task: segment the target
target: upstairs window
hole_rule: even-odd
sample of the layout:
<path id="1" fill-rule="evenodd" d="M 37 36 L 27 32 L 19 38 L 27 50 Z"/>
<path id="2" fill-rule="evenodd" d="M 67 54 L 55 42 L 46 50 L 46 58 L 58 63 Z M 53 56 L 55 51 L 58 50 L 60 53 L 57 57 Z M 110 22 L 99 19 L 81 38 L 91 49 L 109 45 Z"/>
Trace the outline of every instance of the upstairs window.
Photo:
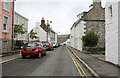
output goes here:
<path id="1" fill-rule="evenodd" d="M 111 4 L 108 8 L 108 13 L 109 17 L 108 15 L 109 19 L 109 23 L 112 23 L 112 17 L 113 15 L 112 6 Z"/>
<path id="2" fill-rule="evenodd" d="M 9 18 L 8 16 L 3 15 L 3 32 L 8 32 L 8 30 Z"/>
<path id="3" fill-rule="evenodd" d="M 9 11 L 9 0 L 4 0 L 4 4 L 3 8 L 4 10 Z"/>

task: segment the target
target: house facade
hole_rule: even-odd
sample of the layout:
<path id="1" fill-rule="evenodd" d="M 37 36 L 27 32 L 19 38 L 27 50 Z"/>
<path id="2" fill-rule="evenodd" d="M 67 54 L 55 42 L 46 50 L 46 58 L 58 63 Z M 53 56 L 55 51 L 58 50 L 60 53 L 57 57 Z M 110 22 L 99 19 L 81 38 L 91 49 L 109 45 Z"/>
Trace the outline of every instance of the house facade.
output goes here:
<path id="1" fill-rule="evenodd" d="M 40 26 L 40 24 L 41 23 L 37 22 L 35 27 L 33 28 L 33 32 L 36 32 L 37 34 L 38 39 L 37 37 L 37 39 L 33 39 L 29 38 L 29 41 L 46 41 L 47 40 L 46 36 L 47 38 L 47 32 L 43 30 Z"/>
<path id="2" fill-rule="evenodd" d="M 40 27 L 45 31 L 47 32 L 47 34 L 46 41 L 50 41 L 49 42 L 53 41 L 57 41 L 57 33 L 56 32 L 51 29 L 53 28 L 50 28 L 50 25 L 48 20 L 46 24 L 45 25 L 45 21 L 44 18 L 42 18 Z"/>
<path id="3" fill-rule="evenodd" d="M 18 25 L 22 25 L 23 23 L 23 29 L 24 31 L 28 31 L 28 19 L 20 14 L 16 12 L 15 11 L 14 20 L 14 26 L 15 24 Z M 27 33 L 29 32 L 24 33 L 26 34 L 17 34 L 14 39 L 15 40 L 27 41 L 28 37 Z"/>
<path id="4" fill-rule="evenodd" d="M 85 31 L 87 31 L 85 29 L 86 25 L 85 27 L 85 22 L 81 20 L 81 19 L 84 14 L 85 13 L 80 13 L 82 14 L 77 15 L 78 19 L 73 25 L 71 28 L 70 33 L 71 33 L 70 38 L 70 43 L 72 47 L 77 49 L 81 51 L 82 51 L 82 44 L 83 46 L 82 41 L 81 39 L 83 38 L 81 37 L 85 35 Z"/>
<path id="5" fill-rule="evenodd" d="M 78 19 L 73 25 L 71 28 L 71 41 L 70 39 L 71 45 L 72 47 L 77 49 L 81 51 L 89 49 L 88 47 L 83 47 L 83 44 L 81 38 L 82 40 L 82 36 L 83 36 L 89 32 L 91 31 L 95 31 L 93 32 L 98 36 L 99 42 L 98 40 L 98 45 L 94 48 L 99 48 L 103 50 L 105 47 L 105 12 L 104 8 L 101 7 L 101 0 L 93 0 L 93 5 L 91 9 L 87 12 L 79 13 L 81 14 L 77 15 Z"/>
<path id="6" fill-rule="evenodd" d="M 13 25 L 12 27 L 13 21 L 13 3 L 14 5 L 13 0 L 12 0 L 9 2 L 8 0 L 4 1 L 6 0 L 0 0 L 0 51 L 2 52 L 6 51 L 10 51 L 12 48 L 12 29 Z"/>
<path id="7" fill-rule="evenodd" d="M 111 0 L 107 1 L 105 9 L 105 13 L 106 25 L 105 27 L 106 31 L 106 37 L 105 35 L 106 43 L 106 61 L 108 61 L 115 64 L 120 66 L 120 53 L 119 49 L 120 45 L 119 47 L 120 42 L 119 39 L 119 34 L 120 36 L 119 32 L 120 26 L 119 28 L 120 24 L 120 0 L 119 0 L 112 2 L 112 0 L 110 1 Z"/>

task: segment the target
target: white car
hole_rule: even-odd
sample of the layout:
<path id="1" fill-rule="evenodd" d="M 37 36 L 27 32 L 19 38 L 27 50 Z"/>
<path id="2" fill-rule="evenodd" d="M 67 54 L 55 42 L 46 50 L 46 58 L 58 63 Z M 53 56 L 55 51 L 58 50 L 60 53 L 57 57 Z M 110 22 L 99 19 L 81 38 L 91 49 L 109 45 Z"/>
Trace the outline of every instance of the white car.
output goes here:
<path id="1" fill-rule="evenodd" d="M 59 46 L 57 42 L 52 41 L 51 44 L 54 48 L 58 47 Z"/>

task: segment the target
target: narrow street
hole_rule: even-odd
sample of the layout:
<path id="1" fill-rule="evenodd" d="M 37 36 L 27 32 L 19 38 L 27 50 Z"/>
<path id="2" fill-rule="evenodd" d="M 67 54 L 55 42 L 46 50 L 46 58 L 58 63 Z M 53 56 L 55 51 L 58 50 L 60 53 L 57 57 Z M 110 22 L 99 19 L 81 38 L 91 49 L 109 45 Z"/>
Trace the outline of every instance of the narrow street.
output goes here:
<path id="1" fill-rule="evenodd" d="M 27 57 L 29 58 L 25 59 L 20 58 L 16 60 L 6 63 L 1 66 L 3 66 L 2 70 L 3 72 L 3 76 L 83 76 L 87 77 L 88 76 L 92 76 L 86 69 L 72 54 L 67 48 L 66 46 L 61 46 L 57 48 L 54 49 L 56 50 L 51 51 L 47 51 L 47 55 L 42 57 L 42 58 L 38 59 L 40 58 Z"/>

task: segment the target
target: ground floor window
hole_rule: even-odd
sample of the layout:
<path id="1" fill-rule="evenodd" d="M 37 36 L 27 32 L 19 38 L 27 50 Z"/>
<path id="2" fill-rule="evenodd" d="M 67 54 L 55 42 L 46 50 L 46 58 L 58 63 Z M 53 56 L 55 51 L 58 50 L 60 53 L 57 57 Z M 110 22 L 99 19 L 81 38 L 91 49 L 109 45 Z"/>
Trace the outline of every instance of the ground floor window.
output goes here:
<path id="1" fill-rule="evenodd" d="M 3 53 L 4 51 L 8 51 L 8 40 L 7 39 L 3 39 L 2 42 L 2 49 Z"/>

